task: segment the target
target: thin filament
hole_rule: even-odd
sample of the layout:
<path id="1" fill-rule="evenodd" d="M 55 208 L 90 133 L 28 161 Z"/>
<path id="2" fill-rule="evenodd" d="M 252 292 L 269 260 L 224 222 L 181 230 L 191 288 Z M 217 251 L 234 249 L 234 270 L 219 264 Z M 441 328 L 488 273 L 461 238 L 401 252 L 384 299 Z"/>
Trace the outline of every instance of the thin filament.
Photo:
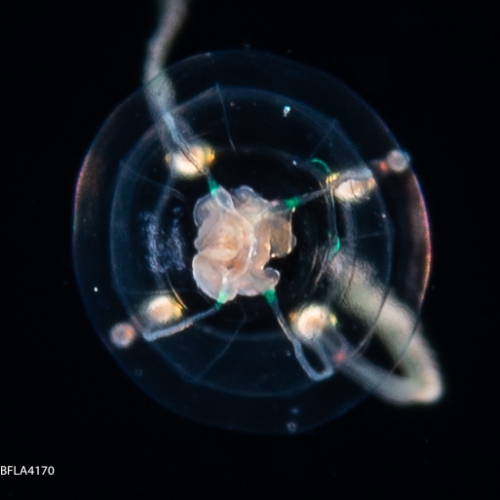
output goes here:
<path id="1" fill-rule="evenodd" d="M 146 84 L 159 74 L 165 65 L 170 54 L 173 44 L 185 21 L 187 15 L 189 0 L 159 0 L 159 21 L 156 29 L 148 42 L 143 75 L 143 84 Z"/>

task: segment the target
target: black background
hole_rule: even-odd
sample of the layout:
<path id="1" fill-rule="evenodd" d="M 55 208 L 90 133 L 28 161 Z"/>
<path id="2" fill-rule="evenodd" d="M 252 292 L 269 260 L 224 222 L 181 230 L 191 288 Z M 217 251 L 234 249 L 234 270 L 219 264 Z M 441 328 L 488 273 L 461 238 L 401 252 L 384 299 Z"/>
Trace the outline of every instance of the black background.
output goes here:
<path id="1" fill-rule="evenodd" d="M 78 293 L 71 261 L 72 198 L 79 167 L 99 126 L 116 105 L 139 86 L 145 41 L 155 25 L 154 1 L 84 0 L 80 1 L 5 1 L 2 16 L 2 130 L 2 291 L 0 465 L 54 465 L 54 477 L 0 477 L 0 494 L 5 498 L 188 498 L 198 495 L 257 497 L 270 493 L 280 498 L 430 497 L 487 498 L 498 496 L 498 338 L 498 247 L 493 237 L 498 233 L 498 59 L 495 18 L 482 2 L 389 1 L 309 2 L 194 0 L 189 21 L 175 46 L 171 62 L 208 50 L 249 46 L 321 68 L 345 82 L 375 108 L 411 156 L 428 205 L 433 241 L 433 270 L 423 314 L 427 334 L 438 353 L 447 386 L 443 401 L 430 407 L 395 408 L 371 398 L 342 417 L 306 435 L 276 438 L 246 435 L 198 425 L 169 413 L 140 391 L 119 368 L 93 332 Z"/>

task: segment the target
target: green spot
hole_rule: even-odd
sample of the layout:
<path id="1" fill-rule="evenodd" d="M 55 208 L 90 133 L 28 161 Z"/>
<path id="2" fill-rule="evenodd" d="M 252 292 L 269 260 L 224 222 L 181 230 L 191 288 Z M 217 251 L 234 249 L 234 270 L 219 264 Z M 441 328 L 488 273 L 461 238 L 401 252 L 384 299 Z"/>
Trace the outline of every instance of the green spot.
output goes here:
<path id="1" fill-rule="evenodd" d="M 215 308 L 219 309 L 227 302 L 229 295 L 226 290 L 221 290 L 218 295 Z"/>
<path id="2" fill-rule="evenodd" d="M 276 298 L 276 294 L 274 289 L 270 289 L 266 291 L 263 294 L 265 298 L 269 304 L 273 304 L 277 300 Z"/>
<path id="3" fill-rule="evenodd" d="M 311 159 L 311 163 L 320 164 L 318 165 L 322 166 L 325 172 L 325 173 L 329 174 L 332 172 L 331 170 L 325 162 L 320 159 L 316 158 Z"/>
<path id="4" fill-rule="evenodd" d="M 209 178 L 208 181 L 208 186 L 210 193 L 212 193 L 213 194 L 219 187 L 218 183 L 212 178 Z"/>
<path id="5" fill-rule="evenodd" d="M 337 236 L 333 249 L 334 253 L 336 253 L 340 250 L 341 246 L 340 240 Z"/>
<path id="6" fill-rule="evenodd" d="M 295 208 L 301 204 L 301 199 L 303 199 L 299 196 L 297 196 L 284 200 L 283 202 L 286 207 L 290 209 L 294 209 Z"/>
<path id="7" fill-rule="evenodd" d="M 330 249 L 328 257 L 329 260 L 333 259 L 333 257 L 340 251 L 341 245 L 340 240 L 337 236 L 335 239 L 333 247 Z"/>

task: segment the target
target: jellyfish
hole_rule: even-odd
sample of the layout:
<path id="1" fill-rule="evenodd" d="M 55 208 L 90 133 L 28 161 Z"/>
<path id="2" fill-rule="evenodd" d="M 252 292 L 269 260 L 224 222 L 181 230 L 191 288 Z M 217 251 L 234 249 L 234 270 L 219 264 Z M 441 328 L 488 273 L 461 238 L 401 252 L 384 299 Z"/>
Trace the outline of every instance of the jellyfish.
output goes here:
<path id="1" fill-rule="evenodd" d="M 248 432 L 273 434 L 302 432 L 326 422 L 347 411 L 369 393 L 396 404 L 432 403 L 442 395 L 442 380 L 435 356 L 423 334 L 420 311 L 429 275 L 431 255 L 427 215 L 420 188 L 411 167 L 411 160 L 373 110 L 346 86 L 324 72 L 262 52 L 233 50 L 196 55 L 165 69 L 169 51 L 187 13 L 188 1 L 162 1 L 159 25 L 148 46 L 142 88 L 124 102 L 109 117 L 90 148 L 80 172 L 75 199 L 74 240 L 75 267 L 84 302 L 100 336 L 120 364 L 141 388 L 172 411 L 206 424 Z"/>

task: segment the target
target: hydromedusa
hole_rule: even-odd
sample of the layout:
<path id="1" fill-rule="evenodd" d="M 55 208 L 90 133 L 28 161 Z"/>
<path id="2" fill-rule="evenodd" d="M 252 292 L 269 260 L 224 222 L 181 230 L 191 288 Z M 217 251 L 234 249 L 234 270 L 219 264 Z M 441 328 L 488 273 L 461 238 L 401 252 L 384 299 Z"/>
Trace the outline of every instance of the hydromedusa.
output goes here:
<path id="1" fill-rule="evenodd" d="M 324 72 L 268 54 L 246 50 L 200 54 L 164 69 L 170 47 L 186 13 L 187 1 L 164 1 L 158 29 L 148 47 L 143 88 L 122 103 L 106 121 L 87 154 L 78 182 L 75 205 L 74 257 L 77 275 L 86 307 L 104 343 L 139 386 L 168 408 L 185 416 L 212 425 L 259 433 L 287 433 L 308 430 L 346 411 L 369 393 L 398 404 L 434 402 L 443 393 L 440 373 L 433 353 L 424 337 L 419 317 L 430 267 L 430 241 L 425 205 L 408 157 L 374 111 L 348 88 Z"/>

